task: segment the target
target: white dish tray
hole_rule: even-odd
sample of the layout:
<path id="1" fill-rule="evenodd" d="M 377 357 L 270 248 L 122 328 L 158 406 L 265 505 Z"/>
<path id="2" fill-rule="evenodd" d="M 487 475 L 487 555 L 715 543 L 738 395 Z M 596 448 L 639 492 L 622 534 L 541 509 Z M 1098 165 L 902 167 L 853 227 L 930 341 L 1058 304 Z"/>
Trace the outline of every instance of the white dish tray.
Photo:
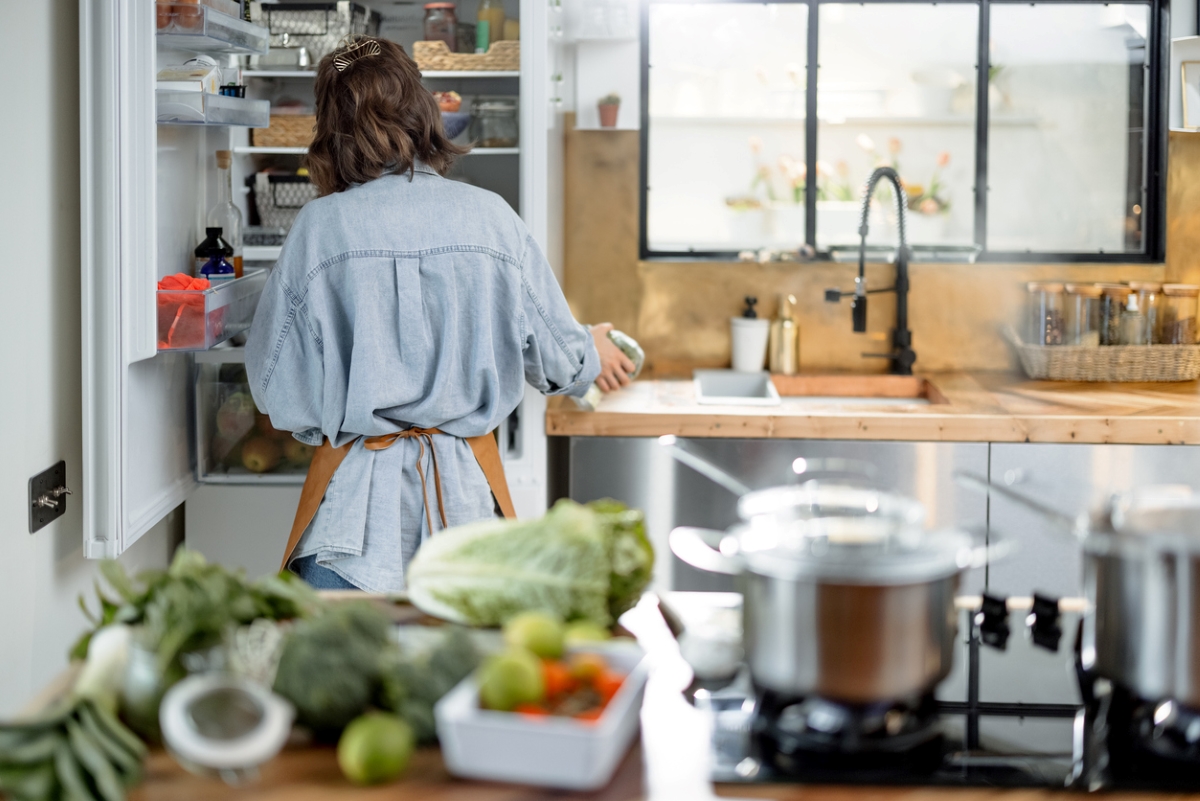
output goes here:
<path id="1" fill-rule="evenodd" d="M 573 790 L 596 790 L 608 784 L 636 735 L 648 668 L 643 650 L 635 645 L 613 644 L 600 648 L 590 647 L 582 650 L 601 653 L 613 668 L 628 676 L 597 722 L 583 722 L 567 718 L 538 718 L 483 709 L 478 705 L 478 686 L 473 676 L 467 678 L 435 705 L 437 730 L 445 763 L 451 773 L 460 777 L 534 785 Z"/>
<path id="2" fill-rule="evenodd" d="M 698 369 L 693 372 L 697 403 L 709 405 L 738 405 L 773 406 L 781 404 L 781 398 L 768 372 L 741 372 L 733 370 L 707 369 Z"/>

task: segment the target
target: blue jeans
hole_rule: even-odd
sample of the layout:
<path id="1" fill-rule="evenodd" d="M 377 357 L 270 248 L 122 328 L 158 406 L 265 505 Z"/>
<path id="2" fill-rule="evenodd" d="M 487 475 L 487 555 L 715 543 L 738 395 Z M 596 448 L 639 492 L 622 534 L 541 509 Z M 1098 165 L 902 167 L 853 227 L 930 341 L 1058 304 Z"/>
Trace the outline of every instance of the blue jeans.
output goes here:
<path id="1" fill-rule="evenodd" d="M 359 588 L 334 571 L 317 563 L 317 557 L 313 555 L 297 559 L 291 562 L 289 569 L 313 588 L 319 590 L 358 590 Z"/>

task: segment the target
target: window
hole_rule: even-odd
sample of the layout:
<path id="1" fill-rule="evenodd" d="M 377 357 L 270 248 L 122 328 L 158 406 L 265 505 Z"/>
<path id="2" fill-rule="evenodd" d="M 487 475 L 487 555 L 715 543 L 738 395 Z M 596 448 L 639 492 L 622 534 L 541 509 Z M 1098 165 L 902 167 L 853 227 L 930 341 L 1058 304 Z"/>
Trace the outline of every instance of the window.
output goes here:
<path id="1" fill-rule="evenodd" d="M 984 260 L 1157 261 L 1164 248 L 1165 128 L 1162 0 L 1120 4 L 1059 0 L 1037 3 L 990 0 L 938 2 L 690 2 L 647 0 L 643 18 L 642 257 L 731 258 L 746 249 L 793 250 L 807 243 L 825 256 L 831 247 L 857 245 L 861 187 L 874 167 L 887 163 L 899 171 L 908 194 L 907 229 L 910 245 L 971 248 Z M 894 199 L 881 184 L 870 210 L 869 243 L 895 245 L 897 223 Z"/>

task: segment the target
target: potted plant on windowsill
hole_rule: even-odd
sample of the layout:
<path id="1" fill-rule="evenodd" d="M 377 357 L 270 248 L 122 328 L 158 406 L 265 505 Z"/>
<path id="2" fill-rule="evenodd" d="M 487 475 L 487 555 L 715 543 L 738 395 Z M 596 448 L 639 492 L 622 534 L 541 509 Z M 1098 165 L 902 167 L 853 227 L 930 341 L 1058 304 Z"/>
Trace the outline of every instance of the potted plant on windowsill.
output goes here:
<path id="1" fill-rule="evenodd" d="M 619 95 L 615 93 L 610 93 L 600 98 L 597 103 L 601 128 L 616 128 L 621 100 Z"/>

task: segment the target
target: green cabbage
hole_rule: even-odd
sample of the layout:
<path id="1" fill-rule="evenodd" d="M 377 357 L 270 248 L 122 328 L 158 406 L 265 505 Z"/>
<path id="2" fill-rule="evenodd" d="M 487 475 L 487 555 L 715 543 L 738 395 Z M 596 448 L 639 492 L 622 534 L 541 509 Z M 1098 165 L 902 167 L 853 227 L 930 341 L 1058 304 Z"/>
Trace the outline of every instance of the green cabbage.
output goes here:
<path id="1" fill-rule="evenodd" d="M 455 622 L 479 626 L 497 626 L 519 612 L 535 609 L 553 612 L 567 621 L 585 619 L 609 627 L 619 615 L 634 605 L 651 579 L 654 553 L 645 533 L 643 515 L 613 500 L 598 501 L 585 506 L 563 499 L 539 521 L 491 520 L 454 528 L 436 535 L 421 547 L 409 568 L 407 579 L 409 599 L 426 613 Z"/>

